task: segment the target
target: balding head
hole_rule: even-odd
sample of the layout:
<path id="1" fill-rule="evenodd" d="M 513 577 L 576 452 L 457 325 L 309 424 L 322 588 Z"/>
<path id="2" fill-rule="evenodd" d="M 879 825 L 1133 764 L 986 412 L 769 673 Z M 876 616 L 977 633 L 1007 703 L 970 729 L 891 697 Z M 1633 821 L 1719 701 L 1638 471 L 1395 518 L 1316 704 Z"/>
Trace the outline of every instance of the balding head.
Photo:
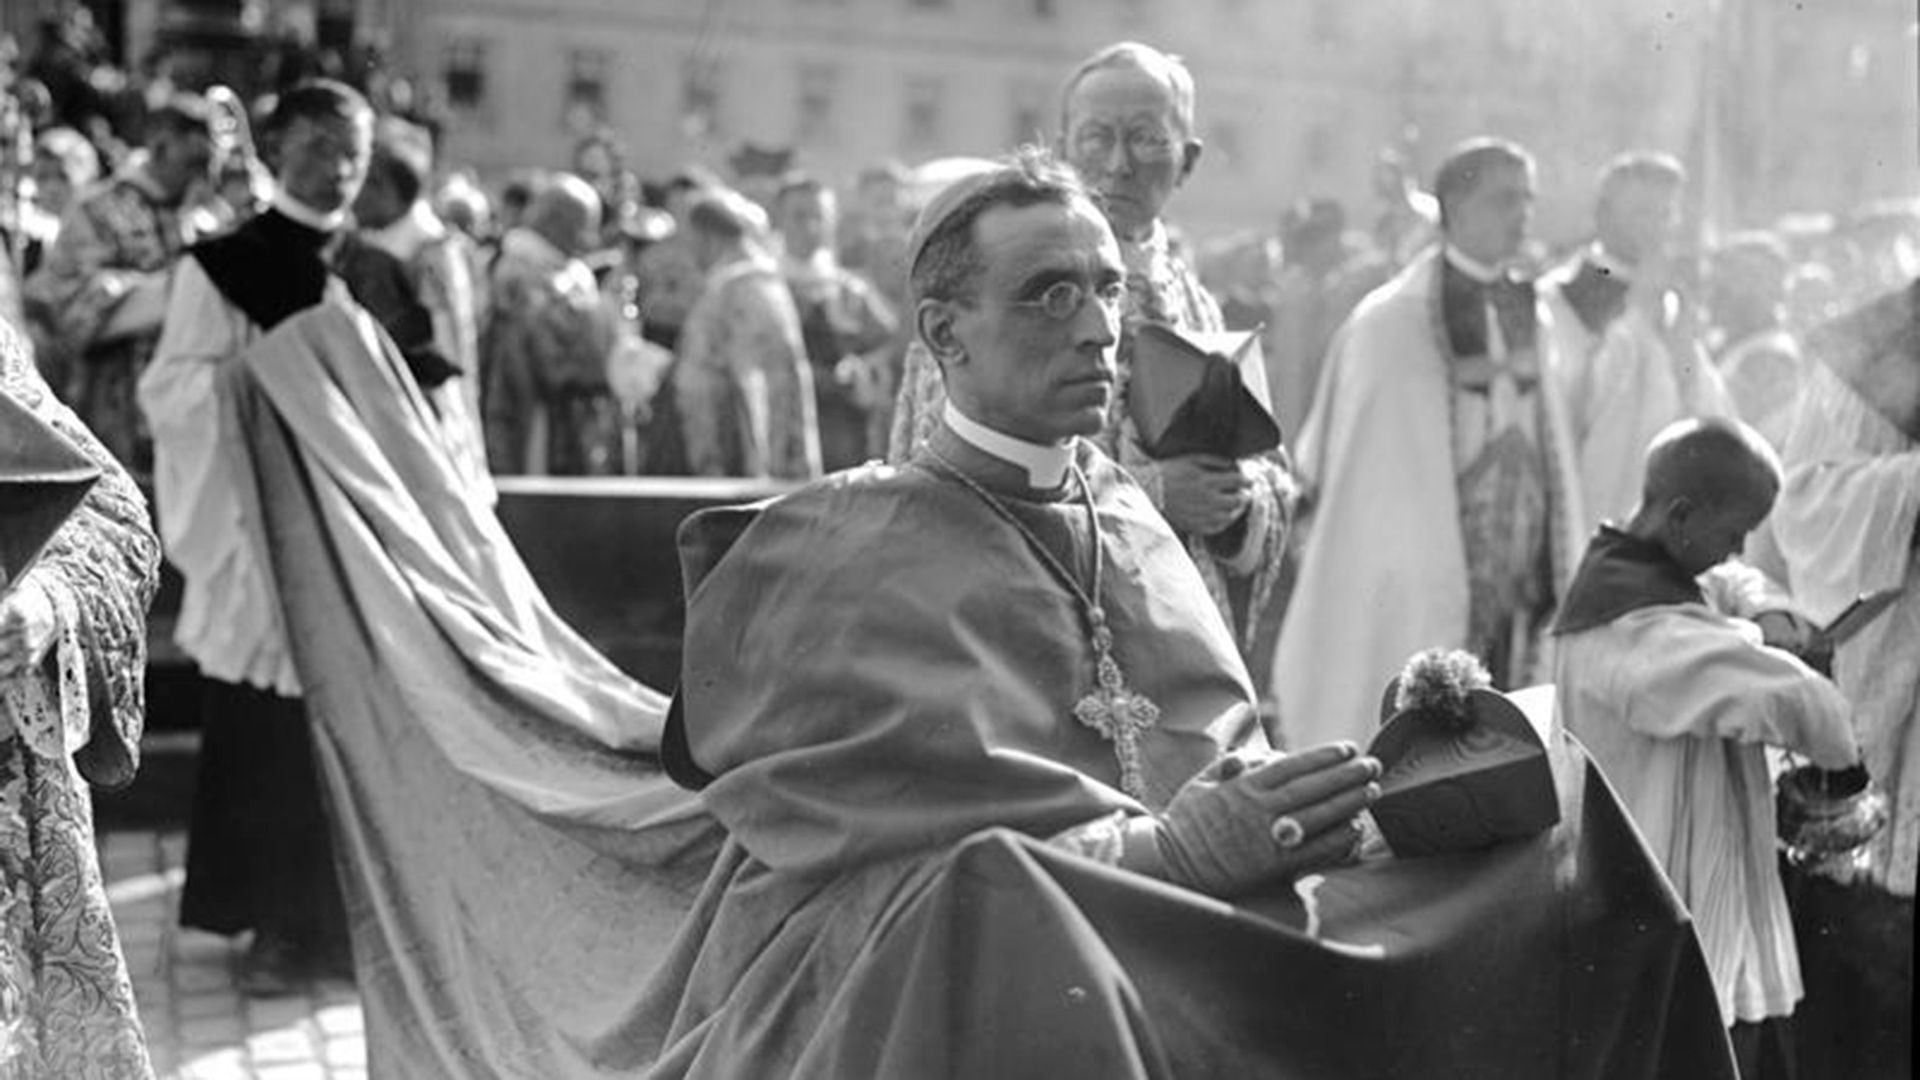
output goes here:
<path id="1" fill-rule="evenodd" d="M 559 173 L 552 177 L 534 193 L 523 220 L 526 227 L 537 233 L 568 255 L 577 256 L 591 249 L 597 242 L 601 220 L 600 197 L 587 181 L 571 173 Z"/>

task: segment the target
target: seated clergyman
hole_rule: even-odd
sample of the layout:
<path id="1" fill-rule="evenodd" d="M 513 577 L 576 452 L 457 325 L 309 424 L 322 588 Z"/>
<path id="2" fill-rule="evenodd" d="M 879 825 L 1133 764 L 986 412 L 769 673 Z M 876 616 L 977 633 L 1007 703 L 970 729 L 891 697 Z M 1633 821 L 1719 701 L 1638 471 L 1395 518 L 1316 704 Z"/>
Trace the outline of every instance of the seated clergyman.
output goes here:
<path id="1" fill-rule="evenodd" d="M 1355 863 L 1362 811 L 1378 797 L 1379 762 L 1344 743 L 1279 756 L 1266 746 L 1244 662 L 1186 549 L 1137 484 L 1089 442 L 1110 405 L 1125 267 L 1108 223 L 1076 178 L 1042 157 L 1023 157 L 950 186 L 924 211 L 908 250 L 915 330 L 947 380 L 943 420 L 907 464 L 842 472 L 756 510 L 700 514 L 682 532 L 691 565 L 723 552 L 691 591 L 680 692 L 684 740 L 668 731 L 666 755 L 728 832 L 727 843 L 629 1029 L 650 1077 L 923 1077 L 1335 1075 L 1730 1076 L 1724 1033 L 1684 920 L 1599 782 L 1584 785 L 1577 751 L 1556 745 L 1564 824 L 1487 854 Z M 1381 1039 L 1353 1036 L 1393 1012 Z M 1583 1071 L 1553 1070 L 1577 1052 Z"/>
<path id="2" fill-rule="evenodd" d="M 853 926 L 856 910 L 877 921 L 939 854 L 980 830 L 1000 825 L 1214 895 L 1227 896 L 1350 859 L 1379 766 L 1346 744 L 1281 757 L 1268 751 L 1252 714 L 1254 695 L 1233 640 L 1183 547 L 1137 485 L 1081 436 L 1099 431 L 1111 398 L 1124 267 L 1107 221 L 1070 172 L 1030 157 L 951 186 L 925 211 L 909 254 L 918 334 L 943 367 L 949 396 L 944 422 L 908 467 L 847 473 L 768 507 L 699 591 L 690 607 L 683 692 L 694 762 L 717 778 L 704 794 L 734 838 L 713 883 L 743 898 L 699 911 L 684 947 L 700 953 L 695 971 L 670 970 L 656 988 L 673 1055 L 735 1054 L 771 1075 L 801 1047 L 785 1021 L 755 1030 L 771 1046 L 711 1037 L 712 1025 L 753 1027 L 771 1004 L 744 994 L 702 1005 L 703 990 L 733 983 L 775 935 L 796 965 L 854 948 L 876 925 Z M 797 1029 L 827 1000 L 782 1004 Z"/>

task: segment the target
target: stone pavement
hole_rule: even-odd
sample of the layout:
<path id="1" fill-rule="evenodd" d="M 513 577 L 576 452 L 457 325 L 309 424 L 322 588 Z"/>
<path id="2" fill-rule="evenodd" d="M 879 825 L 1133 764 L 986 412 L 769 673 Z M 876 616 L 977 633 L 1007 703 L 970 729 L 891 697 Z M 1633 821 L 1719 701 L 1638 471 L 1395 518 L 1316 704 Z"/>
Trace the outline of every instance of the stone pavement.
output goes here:
<path id="1" fill-rule="evenodd" d="M 168 826 L 103 831 L 100 837 L 103 874 L 127 960 L 157 1076 L 165 1080 L 359 1080 L 367 1077 L 360 1001 L 352 983 L 324 979 L 282 998 L 247 998 L 237 991 L 234 978 L 241 942 L 178 927 L 176 919 L 185 848 L 185 830 Z"/>

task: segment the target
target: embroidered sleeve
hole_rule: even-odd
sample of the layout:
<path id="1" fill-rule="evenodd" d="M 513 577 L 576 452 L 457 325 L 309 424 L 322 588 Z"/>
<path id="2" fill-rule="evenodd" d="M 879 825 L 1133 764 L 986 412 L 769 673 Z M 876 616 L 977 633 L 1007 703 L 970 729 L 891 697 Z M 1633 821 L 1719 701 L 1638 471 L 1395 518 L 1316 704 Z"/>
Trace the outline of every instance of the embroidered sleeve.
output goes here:
<path id="1" fill-rule="evenodd" d="M 101 476 L 76 512 L 54 537 L 27 579 L 38 582 L 61 614 L 62 632 L 55 646 L 61 735 L 78 726 L 83 705 L 87 733 L 75 756 L 83 777 L 100 786 L 117 787 L 131 780 L 138 761 L 138 744 L 144 716 L 143 680 L 146 656 L 146 613 L 157 583 L 159 551 L 144 498 L 121 467 L 70 410 L 56 402 L 28 360 L 16 333 L 0 326 L 0 389 L 31 407 L 87 454 L 101 468 Z"/>

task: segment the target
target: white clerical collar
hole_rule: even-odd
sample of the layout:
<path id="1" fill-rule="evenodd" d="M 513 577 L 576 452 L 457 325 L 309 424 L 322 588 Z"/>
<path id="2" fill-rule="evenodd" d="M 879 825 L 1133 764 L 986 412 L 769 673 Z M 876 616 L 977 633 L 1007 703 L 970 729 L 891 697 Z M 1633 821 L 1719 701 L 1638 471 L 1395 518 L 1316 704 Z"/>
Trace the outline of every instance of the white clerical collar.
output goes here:
<path id="1" fill-rule="evenodd" d="M 1051 490 L 1062 485 L 1073 458 L 1071 443 L 1049 445 L 1032 443 L 992 429 L 964 415 L 949 398 L 944 407 L 944 421 L 955 435 L 983 452 L 1024 469 L 1028 476 L 1030 485 L 1037 490 Z"/>
<path id="2" fill-rule="evenodd" d="M 1477 282 L 1489 285 L 1503 277 L 1501 268 L 1483 263 L 1465 254 L 1449 243 L 1443 247 L 1444 257 L 1458 271 Z"/>
<path id="3" fill-rule="evenodd" d="M 1597 240 L 1589 247 L 1588 260 L 1615 280 L 1625 283 L 1632 281 L 1634 270 L 1633 266 L 1607 251 Z"/>
<path id="4" fill-rule="evenodd" d="M 272 207 L 284 216 L 317 231 L 332 233 L 344 227 L 349 212 L 345 206 L 331 212 L 322 212 L 295 199 L 282 189 L 276 188 L 272 201 Z"/>

